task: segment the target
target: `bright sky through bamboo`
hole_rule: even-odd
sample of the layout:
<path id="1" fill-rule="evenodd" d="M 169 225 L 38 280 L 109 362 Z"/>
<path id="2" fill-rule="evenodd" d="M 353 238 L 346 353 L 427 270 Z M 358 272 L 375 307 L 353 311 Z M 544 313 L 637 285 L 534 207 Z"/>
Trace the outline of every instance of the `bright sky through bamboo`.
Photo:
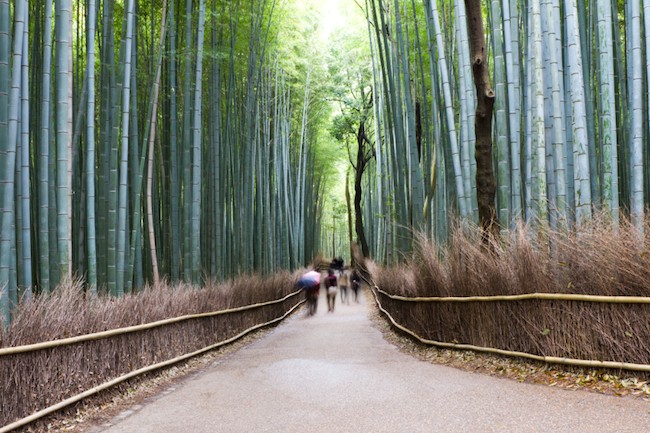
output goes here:
<path id="1" fill-rule="evenodd" d="M 340 0 L 297 0 L 296 3 L 299 7 L 306 8 L 315 4 L 315 9 L 318 10 L 319 18 L 319 22 L 318 26 L 319 32 L 319 37 L 323 40 L 327 40 L 332 33 L 345 24 L 345 14 L 342 12 L 341 7 L 343 2 Z"/>
<path id="2" fill-rule="evenodd" d="M 346 175 L 349 163 L 344 148 L 340 148 L 340 159 L 331 162 L 335 165 L 337 174 L 325 198 L 325 203 L 323 211 L 323 223 L 328 234 L 326 236 L 327 240 L 322 247 L 326 256 L 330 256 L 335 254 L 345 256 L 345 260 L 349 260 L 347 252 L 349 248 L 348 244 L 342 245 L 338 242 L 333 246 L 332 241 L 332 232 L 338 232 L 337 238 L 344 238 L 347 231 L 347 215 L 340 212 L 345 206 L 345 187 Z M 351 28 L 349 8 L 350 0 L 311 0 L 303 2 L 298 0 L 298 4 L 306 8 L 312 7 L 317 15 L 317 32 L 315 36 L 319 40 L 320 57 L 324 60 L 332 42 L 333 35 L 347 28 Z M 333 109 L 338 112 L 339 106 L 334 104 Z M 327 141 L 334 139 L 327 133 Z M 330 146 L 336 146 L 333 141 Z"/>
<path id="3" fill-rule="evenodd" d="M 341 11 L 341 0 L 316 0 L 320 14 L 320 22 L 319 27 L 320 33 L 320 37 L 324 40 L 328 39 L 331 34 L 338 28 L 342 27 L 345 20 L 344 15 Z"/>

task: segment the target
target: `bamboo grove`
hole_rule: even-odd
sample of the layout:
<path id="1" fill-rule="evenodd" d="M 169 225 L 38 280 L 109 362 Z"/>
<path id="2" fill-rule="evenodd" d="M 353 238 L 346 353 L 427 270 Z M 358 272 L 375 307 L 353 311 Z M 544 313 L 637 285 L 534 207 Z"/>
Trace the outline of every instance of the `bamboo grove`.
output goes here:
<path id="1" fill-rule="evenodd" d="M 304 62 L 282 59 L 282 40 L 275 0 L 43 0 L 0 0 L 0 189 L 1 203 L 0 281 L 2 318 L 7 322 L 19 298 L 35 291 L 46 293 L 68 278 L 82 278 L 90 294 L 103 293 L 119 296 L 160 280 L 198 282 L 252 272 L 266 273 L 301 266 L 315 254 L 320 233 L 322 175 L 313 147 L 317 117 L 307 118 L 314 100 Z"/>
<path id="2" fill-rule="evenodd" d="M 451 217 L 477 222 L 476 159 L 476 90 L 472 77 L 466 6 L 482 8 L 490 76 L 495 95 L 492 135 L 497 217 L 504 233 L 521 221 L 533 226 L 540 223 L 556 229 L 577 229 L 596 215 L 604 215 L 615 230 L 621 218 L 630 218 L 641 233 L 650 190 L 648 139 L 650 132 L 650 0 L 514 0 L 464 1 L 366 0 L 365 7 L 372 50 L 376 155 L 373 171 L 366 179 L 365 214 L 372 255 L 380 261 L 397 259 L 410 249 L 414 231 L 421 231 L 442 242 L 448 238 Z"/>
<path id="3" fill-rule="evenodd" d="M 194 282 L 252 272 L 270 273 L 303 265 L 331 242 L 333 252 L 343 246 L 353 225 L 374 259 L 391 263 L 410 251 L 416 231 L 445 242 L 452 220 L 478 221 L 476 145 L 476 98 L 466 7 L 482 12 L 490 77 L 495 96 L 491 135 L 497 217 L 504 234 L 519 222 L 573 230 L 598 215 L 605 215 L 615 230 L 619 221 L 629 218 L 641 233 L 650 191 L 648 140 L 650 136 L 650 0 L 367 0 L 341 3 L 361 14 L 363 26 L 350 26 L 327 43 L 340 45 L 323 64 L 323 48 L 309 36 L 317 25 L 310 2 L 287 0 L 44 0 L 0 0 L 0 310 L 5 321 L 20 297 L 34 290 L 46 293 L 70 277 L 83 279 L 89 292 L 120 295 L 161 280 Z M 340 109 L 362 113 L 356 128 L 357 152 L 348 143 L 348 155 L 354 170 L 354 199 L 347 187 L 346 204 L 324 205 L 335 173 L 332 145 L 337 134 L 324 138 L 333 114 L 331 89 L 341 94 L 346 86 L 360 99 Z M 353 85 L 331 75 L 335 69 L 341 77 L 360 77 Z M 349 73 L 360 64 L 364 72 Z"/>

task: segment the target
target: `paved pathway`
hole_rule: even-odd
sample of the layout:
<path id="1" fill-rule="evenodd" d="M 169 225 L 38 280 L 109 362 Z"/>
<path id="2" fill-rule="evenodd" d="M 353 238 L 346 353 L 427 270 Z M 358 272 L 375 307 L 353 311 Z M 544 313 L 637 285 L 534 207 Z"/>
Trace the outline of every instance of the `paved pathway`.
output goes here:
<path id="1" fill-rule="evenodd" d="M 420 361 L 400 352 L 384 340 L 368 319 L 366 301 L 348 306 L 338 304 L 335 313 L 327 314 L 322 292 L 319 310 L 314 318 L 297 314 L 263 338 L 218 362 L 167 392 L 120 416 L 93 432 L 119 433 L 163 432 L 271 432 L 546 432 L 650 432 L 650 403 L 634 399 L 606 396 L 580 391 L 569 391 L 480 375 Z"/>

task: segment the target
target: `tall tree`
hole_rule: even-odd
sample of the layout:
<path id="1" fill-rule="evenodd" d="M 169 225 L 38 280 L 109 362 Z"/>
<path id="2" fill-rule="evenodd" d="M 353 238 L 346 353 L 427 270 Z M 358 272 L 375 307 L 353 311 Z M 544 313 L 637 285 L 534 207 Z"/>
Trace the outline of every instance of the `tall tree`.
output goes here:
<path id="1" fill-rule="evenodd" d="M 479 218 L 485 241 L 490 236 L 497 236 L 499 227 L 496 213 L 495 200 L 496 187 L 492 165 L 492 119 L 495 95 L 490 83 L 481 4 L 481 0 L 465 0 L 466 6 L 473 74 L 477 93 L 476 122 L 476 152 L 477 172 L 476 181 L 478 193 L 478 200 Z"/>
<path id="2" fill-rule="evenodd" d="M 356 161 L 350 160 L 355 173 L 354 190 L 355 229 L 358 242 L 361 247 L 361 252 L 364 257 L 370 257 L 370 253 L 365 233 L 362 206 L 361 207 L 363 193 L 362 186 L 363 176 L 369 163 L 374 157 L 374 145 L 366 133 L 366 125 L 371 106 L 372 95 L 368 95 L 369 103 L 364 107 L 365 111 L 361 116 L 359 121 L 356 136 Z"/>

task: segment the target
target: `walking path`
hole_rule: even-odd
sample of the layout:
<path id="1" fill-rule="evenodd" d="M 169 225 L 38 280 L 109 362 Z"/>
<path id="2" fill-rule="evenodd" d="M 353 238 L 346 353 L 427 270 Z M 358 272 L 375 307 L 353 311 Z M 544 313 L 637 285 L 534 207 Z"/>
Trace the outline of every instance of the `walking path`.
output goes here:
<path id="1" fill-rule="evenodd" d="M 420 361 L 400 352 L 382 338 L 367 316 L 367 299 L 361 298 L 361 304 L 341 305 L 338 298 L 335 313 L 328 314 L 322 289 L 317 315 L 313 317 L 297 314 L 265 336 L 164 393 L 125 413 L 93 431 L 110 433 L 167 432 L 273 432 L 539 432 L 650 432 L 650 403 L 635 399 L 607 396 L 581 391 L 569 391 L 480 375 Z"/>

